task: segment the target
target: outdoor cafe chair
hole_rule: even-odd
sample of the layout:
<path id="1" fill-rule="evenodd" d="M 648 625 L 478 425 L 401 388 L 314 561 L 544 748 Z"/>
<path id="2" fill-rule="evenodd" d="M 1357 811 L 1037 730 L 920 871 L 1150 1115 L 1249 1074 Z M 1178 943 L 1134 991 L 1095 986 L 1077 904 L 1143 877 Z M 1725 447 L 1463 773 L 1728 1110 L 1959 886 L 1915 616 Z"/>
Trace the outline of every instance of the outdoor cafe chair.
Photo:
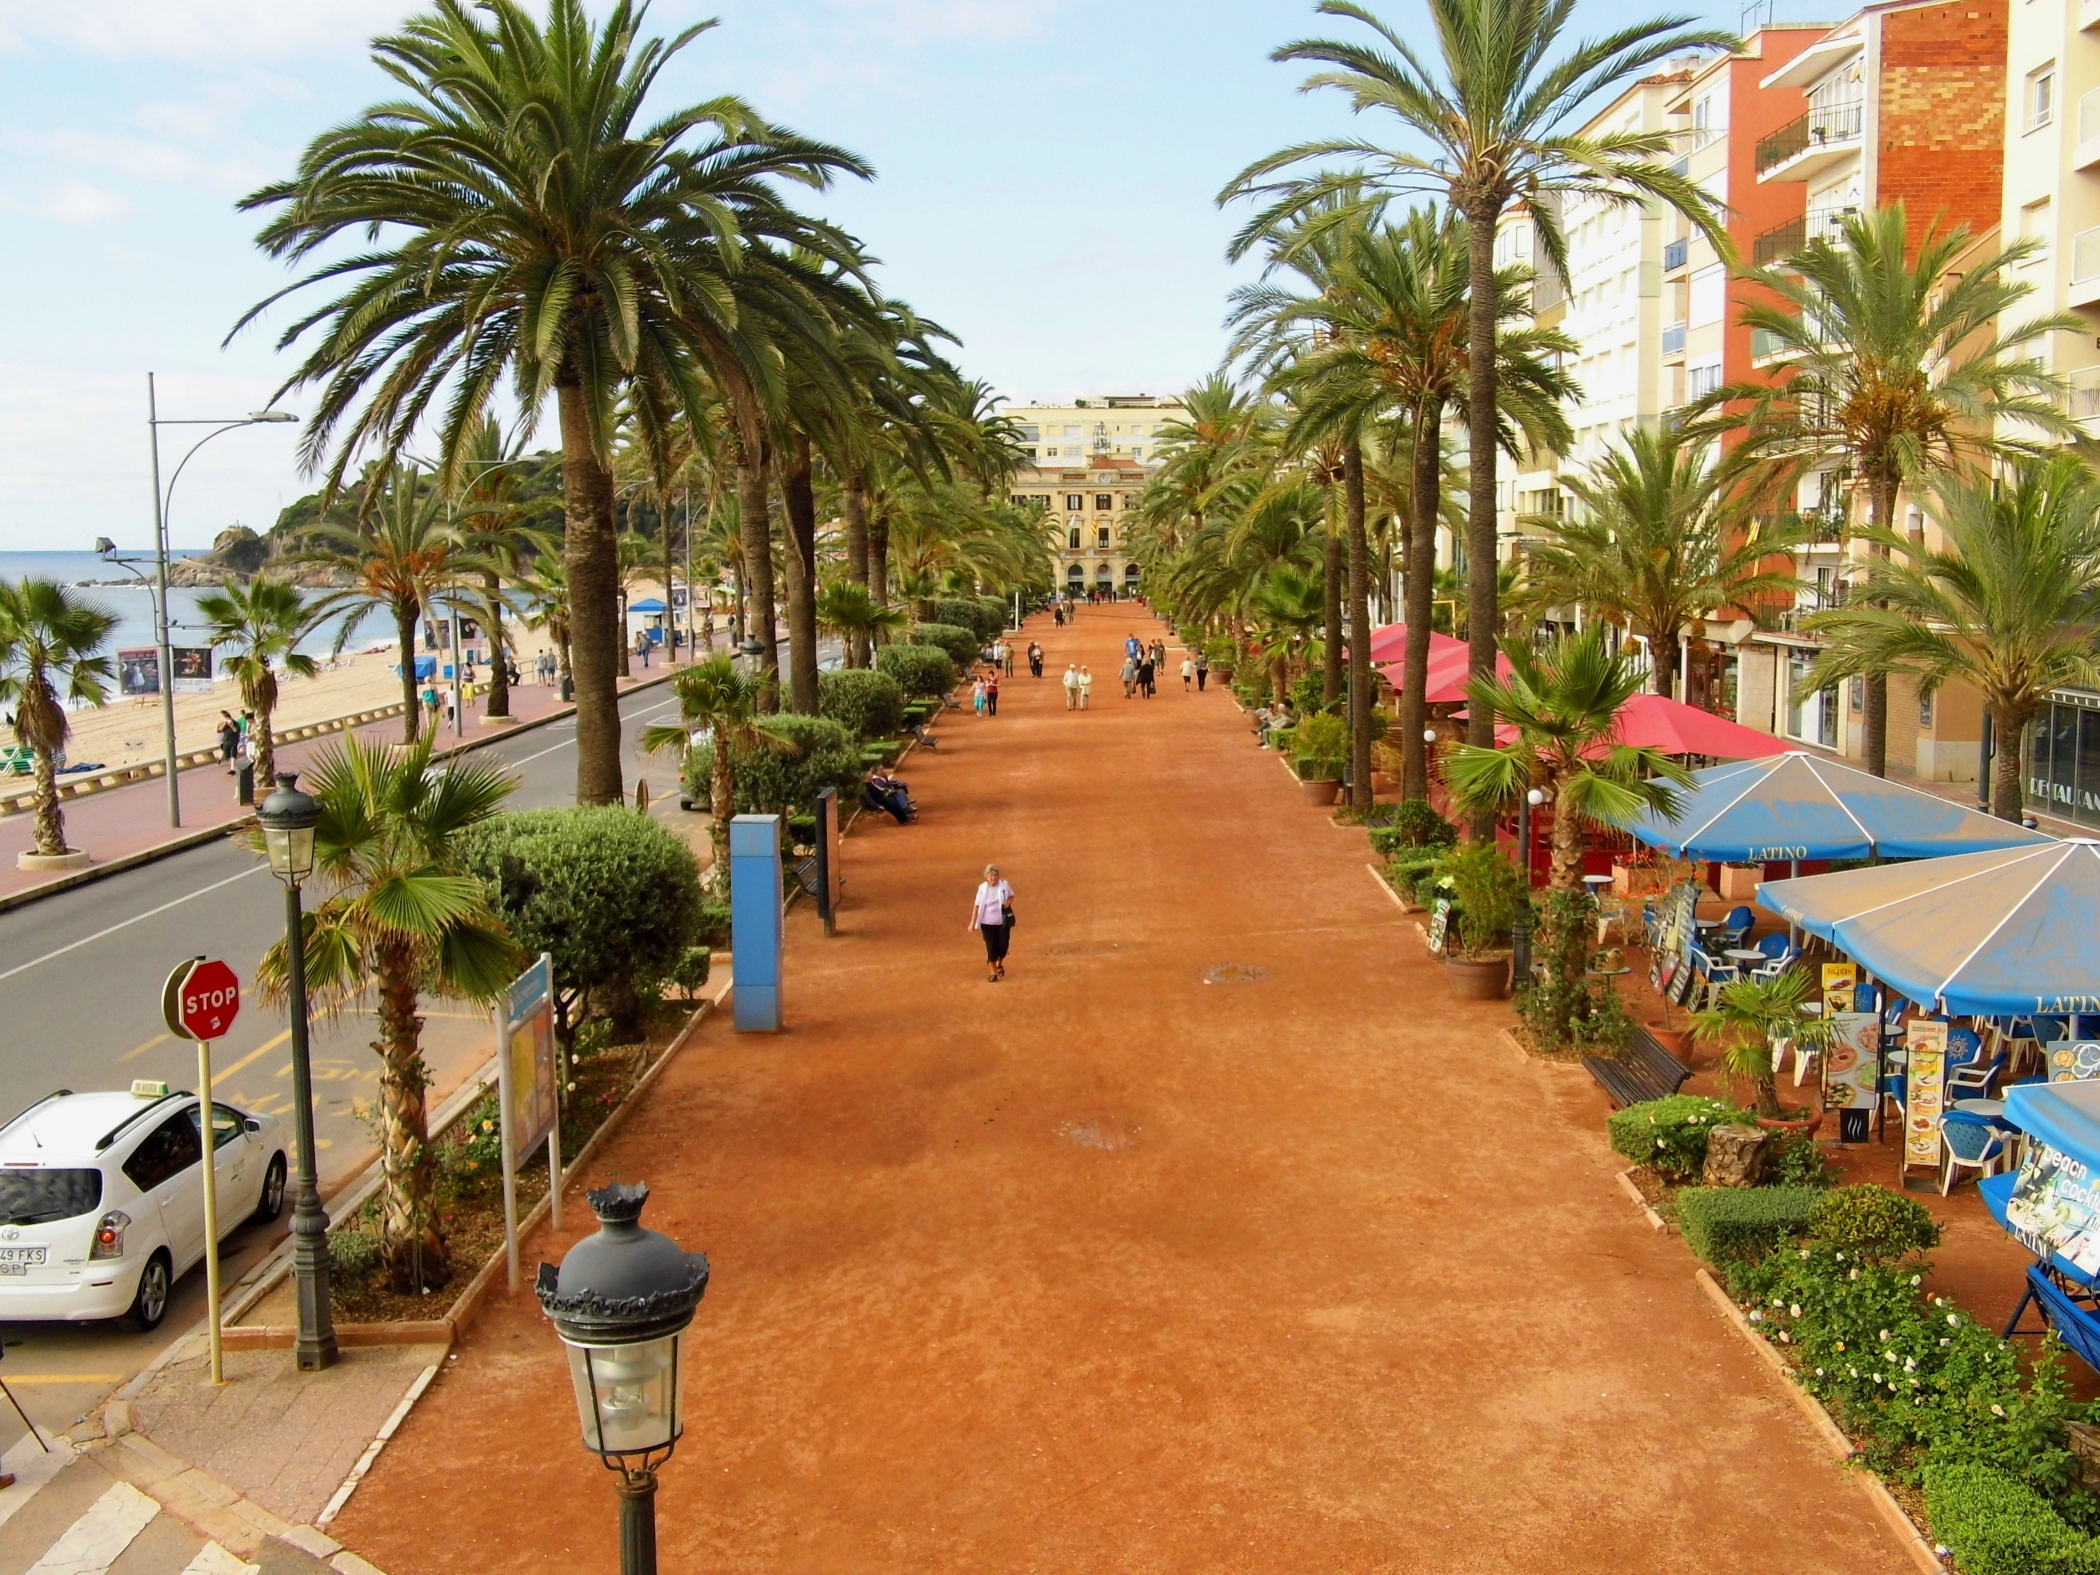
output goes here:
<path id="1" fill-rule="evenodd" d="M 1787 970 L 1798 959 L 1798 954 L 1792 947 L 1784 934 L 1775 932 L 1760 939 L 1755 947 L 1769 960 L 1751 969 L 1751 977 L 1761 982 L 1769 982 Z"/>
<path id="2" fill-rule="evenodd" d="M 1991 1097 L 1995 1084 L 2005 1069 L 2005 1062 L 1990 1053 L 1991 1047 L 1971 1028 L 1955 1027 L 1950 1029 L 1948 1037 L 1946 1088 L 1948 1101 Z"/>
<path id="3" fill-rule="evenodd" d="M 1878 1106 L 1881 1133 L 1885 1135 L 1888 1124 L 1888 1115 L 1892 1106 L 1899 1132 L 1903 1130 L 1906 1117 L 1907 1091 L 1907 1069 L 1899 1071 L 1883 1070 Z"/>
<path id="4" fill-rule="evenodd" d="M 1738 905 L 1725 917 L 1717 931 L 1707 938 L 1723 951 L 1743 946 L 1755 922 L 1755 915 L 1748 905 Z"/>
<path id="5" fill-rule="evenodd" d="M 1995 1174 L 2004 1162 L 2008 1145 L 2007 1134 L 1983 1116 L 1957 1109 L 1948 1110 L 1942 1117 L 1942 1195 L 1948 1195 L 1960 1169 L 1976 1170 L 1979 1177 Z"/>
<path id="6" fill-rule="evenodd" d="M 1740 971 L 1734 964 L 1721 961 L 1713 956 L 1702 947 L 1693 946 L 1693 960 L 1696 973 L 1705 986 L 1704 1003 L 1709 1010 L 1715 1005 L 1720 989 L 1727 984 L 1735 982 L 1740 978 Z"/>

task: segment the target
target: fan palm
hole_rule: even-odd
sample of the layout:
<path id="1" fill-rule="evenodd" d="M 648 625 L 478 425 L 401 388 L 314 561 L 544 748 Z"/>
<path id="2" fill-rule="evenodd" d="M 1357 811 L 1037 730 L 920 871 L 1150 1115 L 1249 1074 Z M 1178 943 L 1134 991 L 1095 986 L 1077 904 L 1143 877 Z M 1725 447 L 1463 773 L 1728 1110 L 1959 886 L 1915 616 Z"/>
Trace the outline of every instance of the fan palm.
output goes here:
<path id="1" fill-rule="evenodd" d="M 340 617 L 334 648 L 340 654 L 367 616 L 376 612 L 389 617 L 395 631 L 404 709 L 404 742 L 415 743 L 421 729 L 415 670 L 417 624 L 462 600 L 461 588 L 470 576 L 477 577 L 489 567 L 488 560 L 466 549 L 461 533 L 452 526 L 445 497 L 413 465 L 393 467 L 355 522 L 324 521 L 311 527 L 299 560 L 347 572 L 357 583 L 318 597 L 309 610 L 313 624 Z"/>
<path id="2" fill-rule="evenodd" d="M 264 785 L 276 782 L 272 716 L 279 697 L 278 670 L 299 677 L 314 677 L 318 669 L 312 657 L 297 650 L 298 643 L 313 625 L 312 613 L 299 589 L 286 582 L 259 577 L 245 584 L 231 580 L 197 598 L 197 611 L 205 621 L 207 642 L 226 653 L 222 664 L 238 683 L 244 706 L 255 714 L 254 757 L 257 776 Z"/>
<path id="3" fill-rule="evenodd" d="M 418 1295 L 446 1284 L 451 1272 L 434 1197 L 436 1168 L 429 1144 L 426 1097 L 428 1073 L 420 1052 L 421 1002 L 426 994 L 485 1003 L 497 997 L 518 968 L 521 954 L 458 852 L 462 833 L 497 816 L 516 784 L 495 766 L 464 760 L 433 767 L 430 738 L 399 751 L 349 735 L 322 755 L 307 778 L 321 815 L 315 830 L 315 871 L 329 894 L 305 916 L 305 977 L 314 1002 L 331 1015 L 371 998 L 376 1011 L 381 1066 L 379 1108 L 385 1187 L 381 1209 L 381 1253 L 390 1289 Z M 280 941 L 264 957 L 259 974 L 266 998 L 282 1003 L 287 991 L 285 949 Z"/>
<path id="4" fill-rule="evenodd" d="M 1324 654 L 1319 636 L 1328 623 L 1324 583 L 1321 575 L 1288 564 L 1275 568 L 1254 591 L 1250 604 L 1257 635 L 1257 651 L 1269 660 L 1273 698 L 1280 704 L 1288 695 L 1292 663 Z"/>
<path id="5" fill-rule="evenodd" d="M 1494 249 L 1501 220 L 1519 203 L 1529 210 L 1548 258 L 1566 278 L 1566 250 L 1555 203 L 1581 195 L 1621 204 L 1656 201 L 1680 210 L 1730 256 L 1720 217 L 1703 191 L 1665 162 L 1673 156 L 1673 131 L 1577 133 L 1571 129 L 1600 97 L 1689 49 L 1735 47 L 1728 33 L 1687 28 L 1688 17 L 1659 17 L 1576 43 L 1549 59 L 1573 17 L 1577 0 L 1426 0 L 1441 59 L 1432 67 L 1403 34 L 1351 0 L 1322 0 L 1317 11 L 1356 20 L 1375 35 L 1371 43 L 1316 38 L 1285 44 L 1271 58 L 1324 65 L 1305 85 L 1342 91 L 1356 110 L 1390 114 L 1412 146 L 1385 147 L 1366 139 L 1325 140 L 1291 146 L 1253 164 L 1225 188 L 1220 201 L 1248 196 L 1268 203 L 1233 243 L 1236 255 L 1336 196 L 1432 193 L 1445 199 L 1468 223 L 1470 496 L 1467 555 L 1478 564 L 1496 561 L 1497 428 L 1501 410 L 1496 346 L 1499 309 Z M 1498 620 L 1495 577 L 1479 573 L 1470 581 L 1470 668 L 1476 675 L 1493 671 Z M 1492 720 L 1476 711 L 1468 724 L 1473 744 L 1491 743 Z M 1291 179 L 1285 171 L 1336 158 L 1351 166 Z"/>
<path id="6" fill-rule="evenodd" d="M 731 655 L 717 653 L 680 672 L 671 685 L 680 705 L 681 725 L 647 728 L 642 744 L 646 752 L 676 751 L 683 759 L 693 747 L 695 735 L 704 731 L 711 746 L 709 797 L 712 859 L 710 882 L 716 900 L 727 903 L 729 895 L 729 826 L 735 811 L 734 753 L 767 750 L 793 754 L 798 746 L 769 728 L 764 710 L 769 688 L 765 675 L 744 672 Z"/>
<path id="7" fill-rule="evenodd" d="M 1992 435 L 1998 423 L 2023 424 L 2043 434 L 2072 438 L 2079 430 L 2064 412 L 2065 385 L 2026 349 L 2052 331 L 2085 332 L 2081 319 L 2057 314 L 2015 326 L 2008 315 L 2032 288 L 2006 271 L 2031 256 L 2039 242 L 2029 238 L 1987 257 L 1971 258 L 1969 232 L 1928 223 L 1913 244 L 1903 203 L 1845 217 L 1840 245 L 1820 239 L 1749 277 L 1776 299 L 1746 306 L 1740 318 L 1786 361 L 1786 375 L 1770 385 L 1725 389 L 1716 399 L 1745 400 L 1735 419 L 1749 431 L 1753 453 L 1800 468 L 1842 459 L 1865 490 L 1875 530 L 1890 533 L 1900 487 L 2021 450 L 2021 444 Z M 1886 772 L 1886 675 L 1870 670 L 1865 676 L 1864 763 L 1877 776 Z M 1891 545 L 1885 535 L 1870 540 L 1871 553 L 1883 556 Z"/>
<path id="8" fill-rule="evenodd" d="M 1829 1048 L 1843 1037 L 1843 1026 L 1835 1016 L 1811 1016 L 1808 1010 L 1816 988 L 1806 967 L 1792 967 L 1767 980 L 1741 978 L 1722 986 L 1710 1008 L 1692 1014 L 1688 1026 L 1693 1035 L 1723 1044 L 1722 1064 L 1729 1074 L 1748 1077 L 1754 1086 L 1757 1115 L 1778 1119 L 1782 1114 L 1777 1098 L 1773 1040 L 1786 1039 L 1806 1053 Z"/>
<path id="9" fill-rule="evenodd" d="M 528 627 L 544 631 L 553 644 L 557 659 L 561 690 L 567 694 L 572 679 L 570 619 L 566 567 L 562 560 L 551 555 L 540 559 L 532 570 L 520 576 L 517 582 L 517 591 L 523 600 Z"/>
<path id="10" fill-rule="evenodd" d="M 35 797 L 34 824 L 35 854 L 46 857 L 68 853 L 56 782 L 57 759 L 70 734 L 68 704 L 101 705 L 113 675 L 110 658 L 102 651 L 118 621 L 115 616 L 53 580 L 26 578 L 16 582 L 0 581 L 0 703 L 12 711 L 16 742 L 32 752 Z"/>
<path id="11" fill-rule="evenodd" d="M 903 632 L 909 620 L 902 610 L 877 604 L 867 587 L 849 579 L 838 579 L 826 586 L 816 602 L 816 625 L 825 632 L 842 636 L 846 644 L 846 667 L 857 668 L 869 666 L 871 647 L 884 637 Z"/>
<path id="12" fill-rule="evenodd" d="M 1636 429 L 1582 474 L 1562 480 L 1578 506 L 1570 516 L 1528 518 L 1523 524 L 1535 534 L 1527 549 L 1520 605 L 1530 613 L 1574 603 L 1648 638 L 1654 692 L 1671 695 L 1686 634 L 1698 621 L 1727 605 L 1750 608 L 1801 588 L 1788 554 L 1810 539 L 1797 522 L 1756 526 L 1751 515 L 1759 498 L 1734 468 L 1715 465 L 1711 440 L 1676 428 Z"/>
<path id="13" fill-rule="evenodd" d="M 2019 461 L 2000 481 L 1960 474 L 1941 478 L 1929 508 L 1947 543 L 1932 553 L 1875 531 L 1868 537 L 1886 554 L 1869 566 L 1864 601 L 1815 615 L 1804 626 L 1827 642 L 1804 684 L 1810 690 L 1863 672 L 1912 672 L 1926 695 L 1953 679 L 1980 690 L 2004 758 L 2014 763 L 1994 775 L 1993 813 L 2018 822 L 2024 813 L 2023 748 L 2027 730 L 2053 688 L 2100 686 L 2100 483 L 2078 458 L 2060 456 Z"/>
<path id="14" fill-rule="evenodd" d="M 337 486 L 354 454 L 372 444 L 391 460 L 428 411 L 438 411 L 446 486 L 455 485 L 470 430 L 506 377 L 528 410 L 554 399 L 560 425 L 576 677 L 579 801 L 621 800 L 612 457 L 617 396 L 628 390 L 642 441 L 656 443 L 675 412 L 698 413 L 707 398 L 702 369 L 741 392 L 753 423 L 770 376 L 763 326 L 786 318 L 772 307 L 825 265 L 788 266 L 789 248 L 854 268 L 860 258 L 845 236 L 801 217 L 781 199 L 779 181 L 821 188 L 837 173 L 869 174 L 855 156 L 768 124 L 741 100 L 724 96 L 642 120 L 658 76 L 711 22 L 687 28 L 668 41 L 639 36 L 648 7 L 616 0 L 595 23 L 580 0 L 550 0 L 543 26 L 516 0 L 432 0 L 431 8 L 373 44 L 374 58 L 406 95 L 364 111 L 309 144 L 293 176 L 249 195 L 242 209 L 270 211 L 257 242 L 270 255 L 314 268 L 244 315 L 236 330 L 284 297 L 315 285 L 342 292 L 293 321 L 279 342 L 288 347 L 318 327 L 322 333 L 286 386 L 323 385 L 303 451 Z M 368 232 L 366 249 L 338 256 L 335 241 Z"/>

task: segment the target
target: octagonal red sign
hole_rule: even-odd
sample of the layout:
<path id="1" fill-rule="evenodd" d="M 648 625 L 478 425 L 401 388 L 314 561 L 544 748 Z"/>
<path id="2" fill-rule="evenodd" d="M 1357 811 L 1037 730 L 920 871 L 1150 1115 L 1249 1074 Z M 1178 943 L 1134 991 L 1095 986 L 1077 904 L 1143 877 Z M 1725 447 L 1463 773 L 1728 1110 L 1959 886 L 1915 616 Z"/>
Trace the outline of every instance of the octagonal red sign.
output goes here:
<path id="1" fill-rule="evenodd" d="M 233 970 L 222 960 L 200 960 L 183 978 L 179 987 L 176 1016 L 188 1037 L 199 1040 L 217 1040 L 228 1032 L 240 1010 L 240 983 Z"/>

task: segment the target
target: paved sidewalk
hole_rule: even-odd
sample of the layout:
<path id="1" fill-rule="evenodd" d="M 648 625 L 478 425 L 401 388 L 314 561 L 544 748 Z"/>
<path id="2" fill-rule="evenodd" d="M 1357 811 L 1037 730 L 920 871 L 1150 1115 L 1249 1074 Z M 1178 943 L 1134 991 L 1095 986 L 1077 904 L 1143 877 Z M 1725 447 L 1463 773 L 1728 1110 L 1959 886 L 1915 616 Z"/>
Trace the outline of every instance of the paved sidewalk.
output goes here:
<path id="1" fill-rule="evenodd" d="M 864 823 L 846 845 L 846 905 L 834 941 L 799 907 L 790 920 L 783 1035 L 742 1037 L 710 1024 L 592 1169 L 655 1189 L 646 1222 L 711 1255 L 715 1276 L 692 1338 L 686 1433 L 658 1497 L 664 1568 L 699 1571 L 1336 1571 L 1898 1575 L 1909 1563 L 1764 1369 L 1696 1289 L 1682 1243 L 1650 1233 L 1618 1188 L 1596 1097 L 1582 1071 L 1528 1060 L 1498 1037 L 1506 1007 L 1452 1001 L 1410 922 L 1366 871 L 1366 839 L 1311 809 L 1222 693 L 1125 702 L 1112 680 L 1122 636 L 1156 632 L 1140 609 L 1087 607 L 1072 631 L 1035 624 L 1048 676 L 1007 680 L 997 720 L 947 713 L 937 753 L 906 758 L 918 824 Z M 579 1446 L 565 1363 L 530 1293 L 495 1298 L 331 1530 L 395 1575 L 606 1572 L 616 1567 L 616 1504 L 606 1473 Z M 1019 891 L 1011 978 L 988 984 L 967 903 L 988 858 Z M 1077 658 L 1097 673 L 1093 710 L 1067 714 L 1054 677 Z M 560 1257 L 575 1230 L 536 1235 L 526 1260 Z"/>

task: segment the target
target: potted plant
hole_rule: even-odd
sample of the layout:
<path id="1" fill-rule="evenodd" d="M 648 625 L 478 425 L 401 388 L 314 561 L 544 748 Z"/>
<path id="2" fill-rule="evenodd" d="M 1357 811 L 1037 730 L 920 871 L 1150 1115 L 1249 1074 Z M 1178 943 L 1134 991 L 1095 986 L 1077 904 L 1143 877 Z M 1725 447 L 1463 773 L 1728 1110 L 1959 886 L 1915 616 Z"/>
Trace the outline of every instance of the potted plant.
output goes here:
<path id="1" fill-rule="evenodd" d="M 1302 785 L 1306 801 L 1310 804 L 1326 806 L 1334 803 L 1338 794 L 1350 748 L 1349 725 L 1341 718 L 1326 712 L 1315 712 L 1304 717 L 1293 730 L 1290 742 L 1294 767 Z"/>
<path id="2" fill-rule="evenodd" d="M 1484 845 L 1466 847 L 1447 861 L 1440 885 L 1450 893 L 1454 905 L 1446 927 L 1446 979 L 1452 994 L 1460 999 L 1491 1000 L 1503 998 L 1509 988 L 1510 942 L 1519 903 L 1526 900 L 1517 872 L 1496 848 Z"/>
<path id="3" fill-rule="evenodd" d="M 1843 1036 L 1837 1020 L 1805 1012 L 1813 986 L 1807 969 L 1794 966 L 1769 979 L 1742 978 L 1722 986 L 1711 1008 L 1692 1014 L 1689 1028 L 1694 1035 L 1720 1044 L 1724 1074 L 1747 1076 L 1755 1087 L 1758 1124 L 1772 1129 L 1812 1131 L 1820 1124 L 1821 1114 L 1802 1111 L 1788 1117 L 1777 1102 L 1774 1044 L 1782 1040 L 1811 1051 L 1826 1050 Z"/>
<path id="4" fill-rule="evenodd" d="M 1221 683 L 1230 684 L 1236 669 L 1239 653 L 1237 644 L 1228 636 L 1218 636 L 1210 641 L 1205 648 L 1212 672 Z"/>

